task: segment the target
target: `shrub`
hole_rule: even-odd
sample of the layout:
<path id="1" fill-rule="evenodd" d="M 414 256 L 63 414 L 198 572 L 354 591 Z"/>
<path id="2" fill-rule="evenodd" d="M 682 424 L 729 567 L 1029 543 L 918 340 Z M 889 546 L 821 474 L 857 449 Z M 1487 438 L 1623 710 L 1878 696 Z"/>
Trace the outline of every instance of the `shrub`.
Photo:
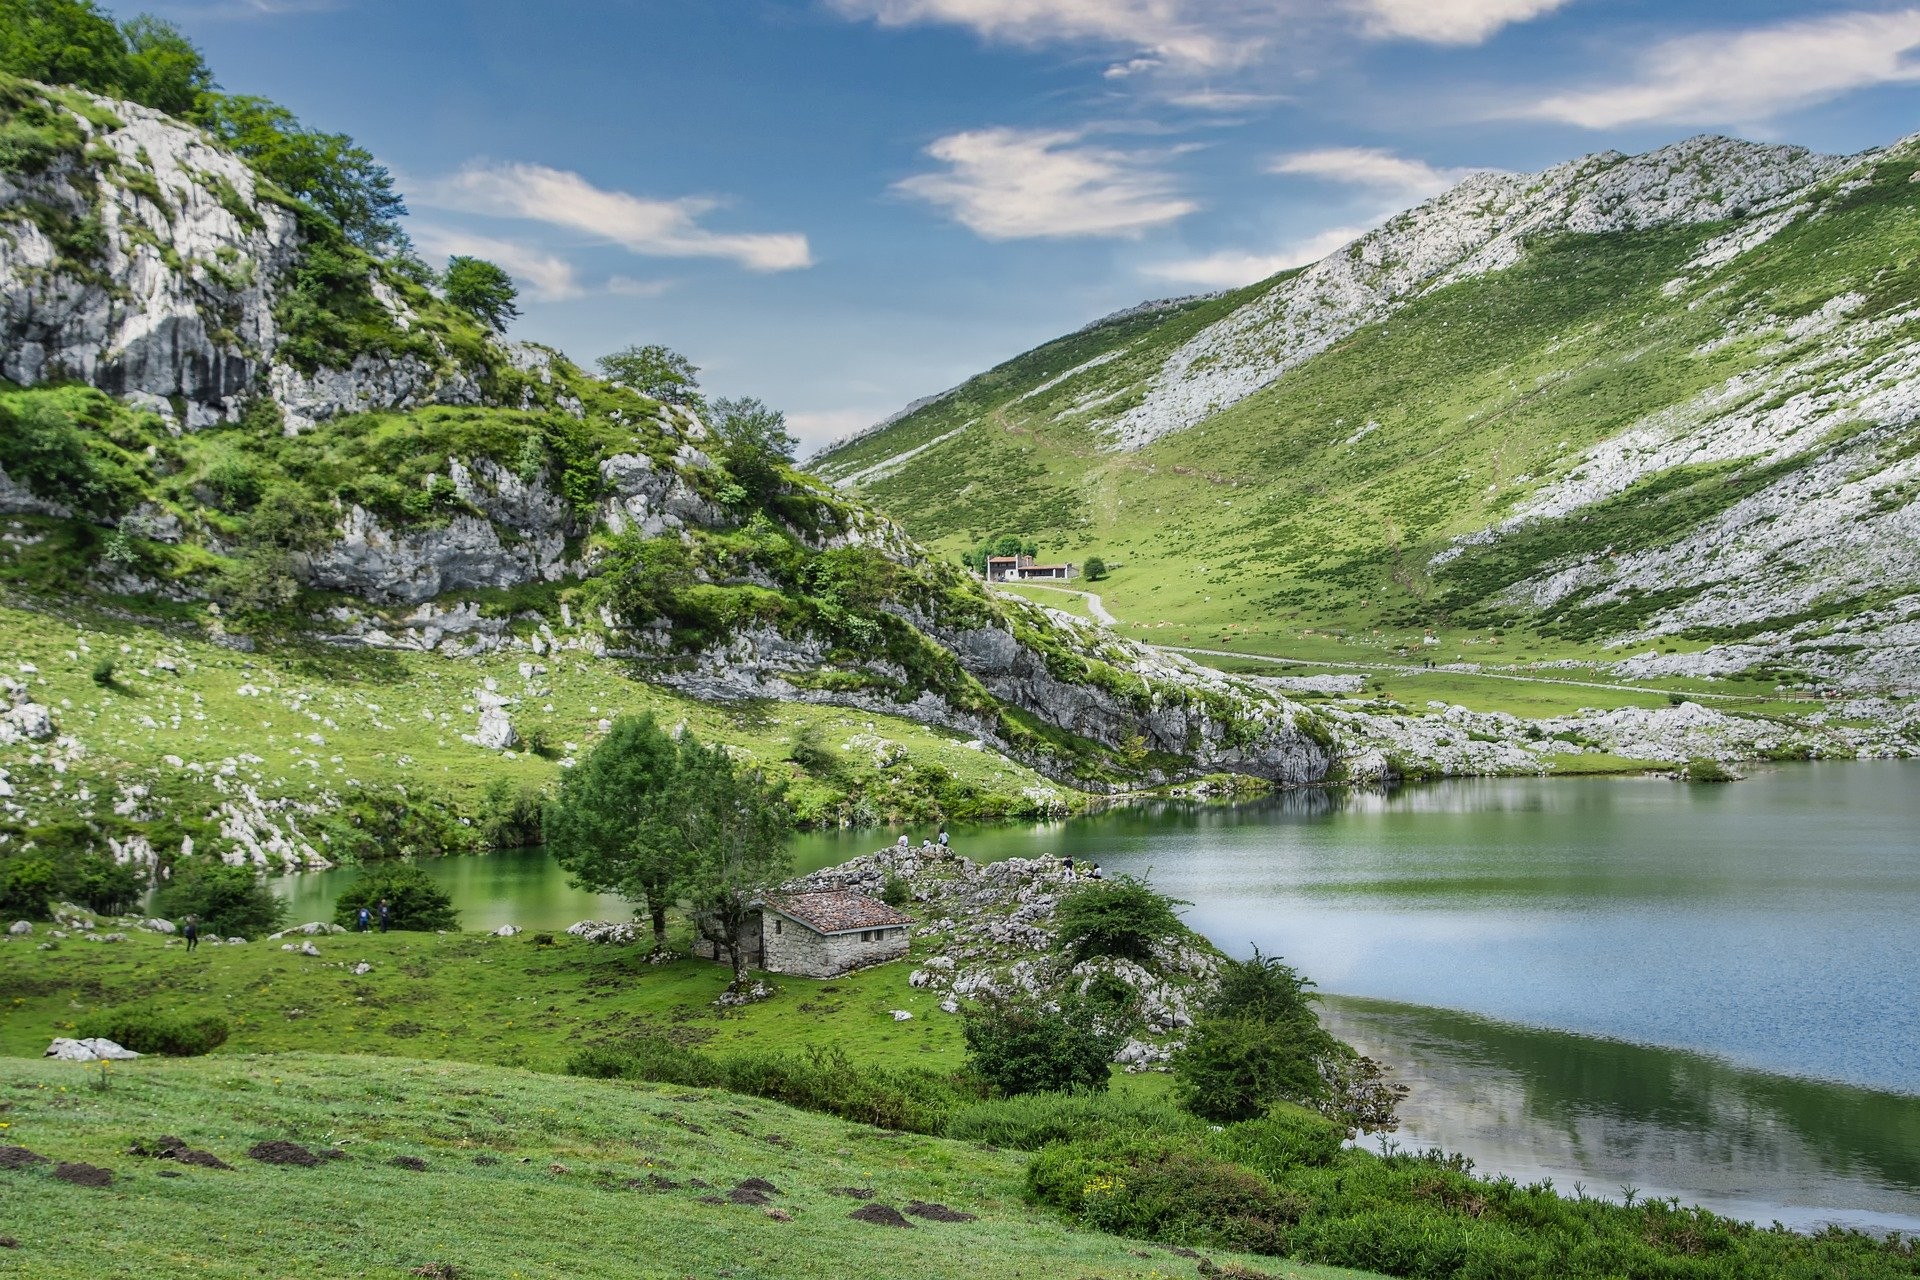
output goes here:
<path id="1" fill-rule="evenodd" d="M 570 1075 L 602 1079 L 632 1079 L 699 1087 L 719 1087 L 725 1074 L 712 1058 L 658 1035 L 644 1035 L 620 1042 L 587 1046 L 575 1053 L 566 1063 L 565 1072 Z"/>
<path id="2" fill-rule="evenodd" d="M 904 909 L 913 901 L 910 883 L 903 877 L 891 874 L 884 883 L 880 896 L 881 901 L 897 909 Z"/>
<path id="3" fill-rule="evenodd" d="M 288 909 L 285 901 L 273 893 L 249 867 L 203 862 L 179 874 L 156 895 L 156 910 L 169 919 L 179 919 L 191 915 L 198 918 L 205 933 L 257 937 L 274 931 L 284 923 Z"/>
<path id="4" fill-rule="evenodd" d="M 112 688 L 116 683 L 116 663 L 110 658 L 101 658 L 94 665 L 91 671 L 91 678 L 93 683 L 102 688 Z"/>
<path id="5" fill-rule="evenodd" d="M 1028 1188 L 1033 1197 L 1067 1211 L 1088 1225 L 1115 1234 L 1182 1244 L 1208 1244 L 1278 1254 L 1286 1249 L 1288 1227 L 1305 1215 L 1310 1203 L 1296 1192 L 1277 1188 L 1257 1172 L 1171 1141 L 1136 1139 L 1099 1143 L 1060 1143 L 1045 1148 L 1028 1167 Z"/>
<path id="6" fill-rule="evenodd" d="M 96 1013 L 80 1020 L 75 1035 L 81 1038 L 103 1037 L 138 1053 L 185 1057 L 205 1054 L 225 1043 L 229 1033 L 228 1023 L 218 1016 L 172 1016 L 137 1007 Z"/>
<path id="7" fill-rule="evenodd" d="M 1696 783 L 1723 783 L 1736 780 L 1736 775 L 1715 759 L 1704 758 L 1696 758 L 1688 761 L 1683 770 L 1683 776 L 1686 781 Z"/>
<path id="8" fill-rule="evenodd" d="M 542 791 L 530 783 L 501 778 L 489 783 L 483 803 L 480 827 L 485 844 L 495 849 L 518 848 L 542 843 L 542 814 L 545 797 Z"/>
<path id="9" fill-rule="evenodd" d="M 1083 1003 L 1067 1002 L 1057 1013 L 1029 1004 L 1001 1002 L 968 1011 L 963 1028 L 970 1069 L 1005 1096 L 1082 1089 L 1097 1092 L 1106 1090 L 1110 1083 L 1110 1061 L 1121 1037 L 1096 1027 L 1093 1010 Z"/>
<path id="10" fill-rule="evenodd" d="M 1037 1151 L 1050 1143 L 1072 1140 L 1088 1141 L 1134 1135 L 1200 1133 L 1204 1126 L 1192 1116 L 1163 1101 L 1110 1091 L 1105 1093 L 1035 1093 L 979 1102 L 956 1113 L 946 1125 L 945 1136 L 1019 1150 Z"/>
<path id="11" fill-rule="evenodd" d="M 10 917 L 45 918 L 49 913 L 49 905 L 60 889 L 60 870 L 51 858 L 35 853 L 12 855 L 0 861 L 0 912 Z"/>
<path id="12" fill-rule="evenodd" d="M 1316 1060 L 1319 1041 L 1290 1035 L 1287 1029 L 1244 1017 L 1224 1018 L 1201 1018 L 1173 1059 L 1176 1089 L 1183 1105 L 1197 1115 L 1218 1122 L 1243 1121 L 1263 1114 L 1270 1103 L 1283 1100 L 1308 1102 L 1323 1096 L 1325 1089 Z"/>
<path id="13" fill-rule="evenodd" d="M 1099 956 L 1141 961 L 1150 960 L 1154 944 L 1187 932 L 1173 908 L 1187 903 L 1154 892 L 1143 879 L 1125 875 L 1110 880 L 1090 883 L 1066 896 L 1059 904 L 1055 915 L 1057 944 L 1076 962 Z"/>
<path id="14" fill-rule="evenodd" d="M 418 867 L 409 863 L 388 863 L 366 868 L 340 896 L 334 910 L 334 923 L 350 927 L 355 924 L 358 910 L 364 906 L 378 919 L 378 903 L 384 899 L 390 906 L 389 928 L 410 931 L 454 930 L 458 928 L 458 914 L 449 895 Z"/>
<path id="15" fill-rule="evenodd" d="M 1317 1167 L 1329 1164 L 1342 1151 L 1345 1133 L 1338 1124 L 1310 1110 L 1285 1103 L 1276 1103 L 1261 1117 L 1230 1126 L 1212 1139 L 1211 1147 L 1221 1155 L 1248 1166 L 1269 1177 L 1278 1177 L 1295 1167 Z"/>

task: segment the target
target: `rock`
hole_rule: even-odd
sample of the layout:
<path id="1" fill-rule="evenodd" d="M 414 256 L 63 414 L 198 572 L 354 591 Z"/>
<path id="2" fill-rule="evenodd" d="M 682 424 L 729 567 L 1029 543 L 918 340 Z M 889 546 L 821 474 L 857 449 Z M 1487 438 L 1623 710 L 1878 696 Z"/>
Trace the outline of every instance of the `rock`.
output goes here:
<path id="1" fill-rule="evenodd" d="M 43 1056 L 58 1060 L 83 1062 L 96 1061 L 119 1061 L 138 1059 L 141 1055 L 105 1038 L 91 1038 L 81 1039 L 55 1038 Z"/>
<path id="2" fill-rule="evenodd" d="M 19 920 L 12 923 L 8 929 L 8 935 L 15 937 L 30 936 L 34 931 L 34 926 L 30 921 Z"/>
<path id="3" fill-rule="evenodd" d="M 299 953 L 311 957 L 319 957 L 322 953 L 311 941 L 300 944 L 299 949 Z"/>
<path id="4" fill-rule="evenodd" d="M 489 750 L 502 751 L 518 747 L 520 740 L 510 716 L 501 707 L 486 707 L 480 711 L 478 727 L 474 734 L 462 736 L 465 741 Z"/>
<path id="5" fill-rule="evenodd" d="M 912 1020 L 914 1016 L 911 1012 L 903 1010 L 892 1010 L 891 1015 L 892 1019 L 897 1022 Z"/>
<path id="6" fill-rule="evenodd" d="M 373 967 L 370 963 L 364 961 L 354 964 L 350 970 L 351 973 L 357 976 L 362 976 L 372 971 Z"/>
<path id="7" fill-rule="evenodd" d="M 117 943 L 126 941 L 127 935 L 123 933 L 115 932 L 106 934 L 90 933 L 86 935 L 89 941 L 100 943 Z"/>
<path id="8" fill-rule="evenodd" d="M 170 921 L 158 918 L 141 921 L 139 927 L 145 930 L 156 933 L 170 935 L 177 932 L 176 926 Z"/>
<path id="9" fill-rule="evenodd" d="M 509 924 L 505 924 L 492 931 L 492 936 L 503 937 L 514 937 L 523 931 L 520 926 Z"/>
<path id="10" fill-rule="evenodd" d="M 567 934 L 595 943 L 630 944 L 638 940 L 640 934 L 638 929 L 632 922 L 605 922 L 588 920 L 578 922 L 566 930 Z"/>

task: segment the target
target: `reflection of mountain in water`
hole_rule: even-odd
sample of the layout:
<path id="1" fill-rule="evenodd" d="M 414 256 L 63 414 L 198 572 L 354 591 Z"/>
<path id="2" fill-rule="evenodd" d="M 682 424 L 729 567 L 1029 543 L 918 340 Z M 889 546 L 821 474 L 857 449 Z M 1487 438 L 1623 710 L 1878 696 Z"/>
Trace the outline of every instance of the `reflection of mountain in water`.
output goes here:
<path id="1" fill-rule="evenodd" d="M 1806 1228 L 1827 1222 L 1911 1231 L 1920 1226 L 1920 1098 L 1740 1069 L 1702 1055 L 1510 1025 L 1447 1010 L 1329 996 L 1323 1014 L 1335 1033 L 1394 1066 L 1397 1079 L 1411 1087 L 1397 1140 L 1402 1147 L 1440 1146 L 1472 1156 L 1483 1172 L 1505 1172 L 1525 1181 L 1551 1176 L 1564 1191 L 1584 1180 L 1588 1193 L 1614 1195 L 1626 1184 L 1656 1195 L 1672 1192 L 1724 1212 Z"/>

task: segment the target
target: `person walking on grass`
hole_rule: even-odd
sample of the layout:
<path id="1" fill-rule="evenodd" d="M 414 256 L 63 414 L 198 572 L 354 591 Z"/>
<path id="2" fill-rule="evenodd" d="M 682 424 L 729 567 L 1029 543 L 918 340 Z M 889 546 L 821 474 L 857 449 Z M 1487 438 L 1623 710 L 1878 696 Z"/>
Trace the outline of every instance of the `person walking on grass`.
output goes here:
<path id="1" fill-rule="evenodd" d="M 370 929 L 371 915 L 366 905 L 362 904 L 358 909 L 356 917 L 356 932 L 365 933 Z"/>
<path id="2" fill-rule="evenodd" d="M 389 931 L 391 916 L 391 908 L 387 899 L 383 898 L 378 902 L 378 916 L 380 932 L 384 934 Z"/>
<path id="3" fill-rule="evenodd" d="M 185 918 L 182 928 L 182 934 L 186 942 L 186 949 L 189 954 L 197 949 L 199 938 L 199 931 L 197 917 L 190 915 Z"/>

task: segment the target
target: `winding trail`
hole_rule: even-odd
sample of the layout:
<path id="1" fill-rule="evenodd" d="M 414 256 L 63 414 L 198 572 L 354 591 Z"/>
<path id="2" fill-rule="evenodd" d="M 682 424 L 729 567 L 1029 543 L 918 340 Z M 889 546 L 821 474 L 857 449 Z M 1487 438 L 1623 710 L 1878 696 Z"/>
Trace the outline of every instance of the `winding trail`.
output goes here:
<path id="1" fill-rule="evenodd" d="M 1643 685 L 1472 670 L 1446 665 L 1429 668 L 1402 663 L 1320 660 L 1188 646 L 1158 644 L 1142 640 L 1145 647 L 1172 653 L 1231 658 L 1282 665 L 1319 667 L 1363 671 L 1370 670 L 1417 676 L 1444 673 L 1511 682 L 1557 685 L 1664 697 L 1673 690 Z M 1082 597 L 1095 621 L 1115 628 L 1125 624 L 1107 609 L 1100 595 L 1089 591 L 1024 582 L 1024 587 Z M 1688 699 L 1730 702 L 1767 702 L 1784 700 L 1781 695 L 1770 696 L 1687 691 L 1685 695 Z"/>

